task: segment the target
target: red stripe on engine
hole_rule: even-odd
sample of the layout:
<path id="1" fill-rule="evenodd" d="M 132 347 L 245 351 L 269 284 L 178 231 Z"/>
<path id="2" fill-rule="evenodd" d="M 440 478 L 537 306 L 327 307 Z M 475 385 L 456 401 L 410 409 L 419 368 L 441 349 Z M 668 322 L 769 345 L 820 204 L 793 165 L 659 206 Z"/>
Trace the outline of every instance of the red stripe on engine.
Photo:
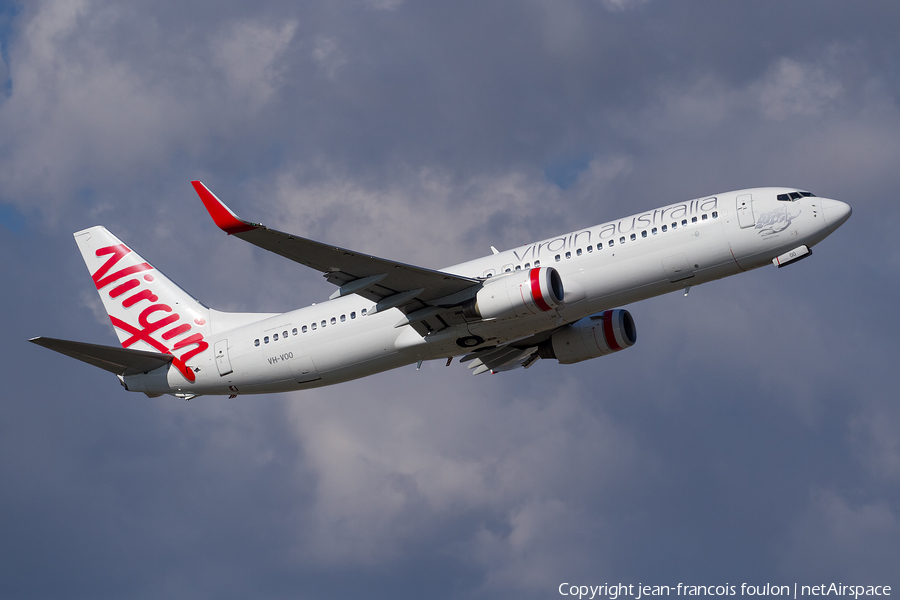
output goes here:
<path id="1" fill-rule="evenodd" d="M 622 348 L 616 341 L 613 323 L 614 310 L 604 311 L 603 316 L 604 334 L 607 344 L 611 350 L 616 351 L 622 350 Z"/>
<path id="2" fill-rule="evenodd" d="M 544 299 L 541 291 L 540 280 L 540 268 L 535 268 L 530 271 L 531 292 L 533 300 L 539 309 L 544 312 L 552 310 L 551 308 Z"/>

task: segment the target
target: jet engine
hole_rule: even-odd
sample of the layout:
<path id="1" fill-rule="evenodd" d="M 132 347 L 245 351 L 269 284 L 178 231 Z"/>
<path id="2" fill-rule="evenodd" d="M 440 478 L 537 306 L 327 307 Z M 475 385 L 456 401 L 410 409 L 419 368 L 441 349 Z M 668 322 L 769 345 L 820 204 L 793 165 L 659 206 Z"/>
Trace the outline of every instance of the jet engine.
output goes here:
<path id="1" fill-rule="evenodd" d="M 503 319 L 547 312 L 562 305 L 564 297 L 564 291 L 561 278 L 557 270 L 551 267 L 540 267 L 522 271 L 518 271 L 486 281 L 475 297 L 465 302 L 463 309 L 466 317 L 481 319 Z"/>
<path id="2" fill-rule="evenodd" d="M 568 325 L 554 332 L 550 338 L 539 345 L 539 357 L 545 359 L 554 358 L 563 364 L 571 364 L 619 351 L 632 346 L 636 341 L 636 330 L 634 322 L 629 312 L 623 309 L 614 309 L 590 316 Z"/>

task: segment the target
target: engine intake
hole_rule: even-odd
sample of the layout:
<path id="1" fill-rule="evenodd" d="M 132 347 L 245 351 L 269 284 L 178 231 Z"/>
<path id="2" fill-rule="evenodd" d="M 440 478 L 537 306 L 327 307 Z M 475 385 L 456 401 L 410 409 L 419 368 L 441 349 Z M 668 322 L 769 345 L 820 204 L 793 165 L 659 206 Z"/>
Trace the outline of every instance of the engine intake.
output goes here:
<path id="1" fill-rule="evenodd" d="M 557 270 L 551 267 L 539 267 L 502 276 L 486 282 L 474 298 L 466 302 L 463 307 L 464 315 L 469 318 L 486 319 L 503 319 L 550 311 L 562 305 L 564 297 L 564 290 L 561 278 Z"/>
<path id="2" fill-rule="evenodd" d="M 554 358 L 563 364 L 571 364 L 613 353 L 632 346 L 636 341 L 636 330 L 633 318 L 626 309 L 614 309 L 584 318 L 553 333 L 549 339 L 539 345 L 539 357 L 547 359 Z"/>

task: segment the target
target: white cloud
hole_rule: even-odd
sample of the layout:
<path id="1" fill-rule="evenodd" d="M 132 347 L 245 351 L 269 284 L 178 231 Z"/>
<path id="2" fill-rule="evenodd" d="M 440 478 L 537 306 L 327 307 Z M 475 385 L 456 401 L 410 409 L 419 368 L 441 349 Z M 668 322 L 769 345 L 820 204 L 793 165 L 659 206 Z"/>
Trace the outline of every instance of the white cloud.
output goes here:
<path id="1" fill-rule="evenodd" d="M 900 545 L 900 520 L 889 504 L 883 501 L 854 502 L 833 490 L 817 490 L 812 493 L 809 504 L 788 531 L 785 543 L 778 551 L 782 561 L 781 569 L 784 574 L 797 579 L 823 577 L 830 581 L 837 576 L 846 583 L 853 580 L 870 584 L 882 584 L 883 578 L 892 571 Z"/>
<path id="2" fill-rule="evenodd" d="M 261 108 L 275 93 L 282 82 L 282 71 L 278 62 L 287 50 L 297 28 L 297 21 L 290 20 L 278 26 L 268 26 L 262 23 L 242 21 L 234 24 L 217 36 L 212 37 L 209 41 L 211 53 L 216 63 L 225 73 L 230 84 L 232 93 L 239 97 L 246 98 L 252 111 Z"/>
<path id="3" fill-rule="evenodd" d="M 5 132 L 0 144 L 4 158 L 0 164 L 0 175 L 6 195 L 22 206 L 32 208 L 33 203 L 52 219 L 55 208 L 71 199 L 74 191 L 95 183 L 103 174 L 116 179 L 124 172 L 135 172 L 166 160 L 165 152 L 173 137 L 178 138 L 191 111 L 159 85 L 110 52 L 82 22 L 89 21 L 100 29 L 116 26 L 115 9 L 94 11 L 89 2 L 50 1 L 43 4 L 28 23 L 22 41 L 11 49 L 12 95 L 0 108 L 0 126 Z"/>
<path id="4" fill-rule="evenodd" d="M 790 59 L 784 58 L 773 65 L 769 72 L 759 86 L 758 93 L 760 107 L 763 114 L 768 118 L 779 121 L 795 116 L 811 116 L 820 114 L 842 94 L 842 86 L 838 81 L 828 76 L 822 66 L 806 64 Z"/>
<path id="5" fill-rule="evenodd" d="M 318 36 L 315 40 L 313 52 L 313 56 L 319 64 L 321 68 L 328 78 L 333 79 L 341 66 L 346 64 L 347 60 L 341 51 L 335 38 L 324 36 Z"/>
<path id="6" fill-rule="evenodd" d="M 650 0 L 601 0 L 601 4 L 608 10 L 611 12 L 620 12 L 633 9 L 647 3 Z"/>
<path id="7" fill-rule="evenodd" d="M 868 398 L 863 413 L 854 417 L 849 425 L 857 456 L 876 478 L 885 481 L 900 481 L 900 433 L 895 426 L 900 420 L 893 399 Z"/>
<path id="8" fill-rule="evenodd" d="M 575 386 L 561 378 L 554 387 L 541 385 L 512 401 L 499 400 L 515 376 L 502 381 L 470 376 L 458 363 L 447 369 L 431 363 L 413 377 L 395 373 L 365 382 L 345 384 L 342 390 L 309 392 L 287 406 L 287 413 L 313 473 L 315 499 L 307 515 L 298 522 L 298 553 L 305 560 L 328 564 L 387 564 L 416 544 L 433 544 L 486 572 L 487 588 L 531 588 L 546 584 L 564 567 L 570 572 L 586 573 L 586 558 L 577 556 L 599 525 L 588 508 L 603 498 L 613 481 L 627 482 L 632 468 L 646 459 L 628 433 L 603 413 L 584 414 Z M 478 514 L 495 525 L 474 527 L 454 533 L 455 544 L 444 547 L 445 528 Z M 525 379 L 541 378 L 531 370 Z M 550 398 L 541 393 L 553 389 Z"/>
<path id="9" fill-rule="evenodd" d="M 403 4 L 404 0 L 364 0 L 372 9 L 390 11 L 395 10 Z"/>

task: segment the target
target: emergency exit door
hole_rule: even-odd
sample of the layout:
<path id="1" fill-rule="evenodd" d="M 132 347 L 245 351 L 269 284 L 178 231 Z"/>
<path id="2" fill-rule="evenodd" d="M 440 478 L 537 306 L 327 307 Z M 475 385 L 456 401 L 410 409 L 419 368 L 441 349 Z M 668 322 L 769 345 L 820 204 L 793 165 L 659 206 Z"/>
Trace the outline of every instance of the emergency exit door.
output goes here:
<path id="1" fill-rule="evenodd" d="M 227 339 L 218 340 L 214 345 L 214 351 L 216 359 L 216 363 L 220 376 L 224 376 L 233 372 L 228 353 Z"/>

